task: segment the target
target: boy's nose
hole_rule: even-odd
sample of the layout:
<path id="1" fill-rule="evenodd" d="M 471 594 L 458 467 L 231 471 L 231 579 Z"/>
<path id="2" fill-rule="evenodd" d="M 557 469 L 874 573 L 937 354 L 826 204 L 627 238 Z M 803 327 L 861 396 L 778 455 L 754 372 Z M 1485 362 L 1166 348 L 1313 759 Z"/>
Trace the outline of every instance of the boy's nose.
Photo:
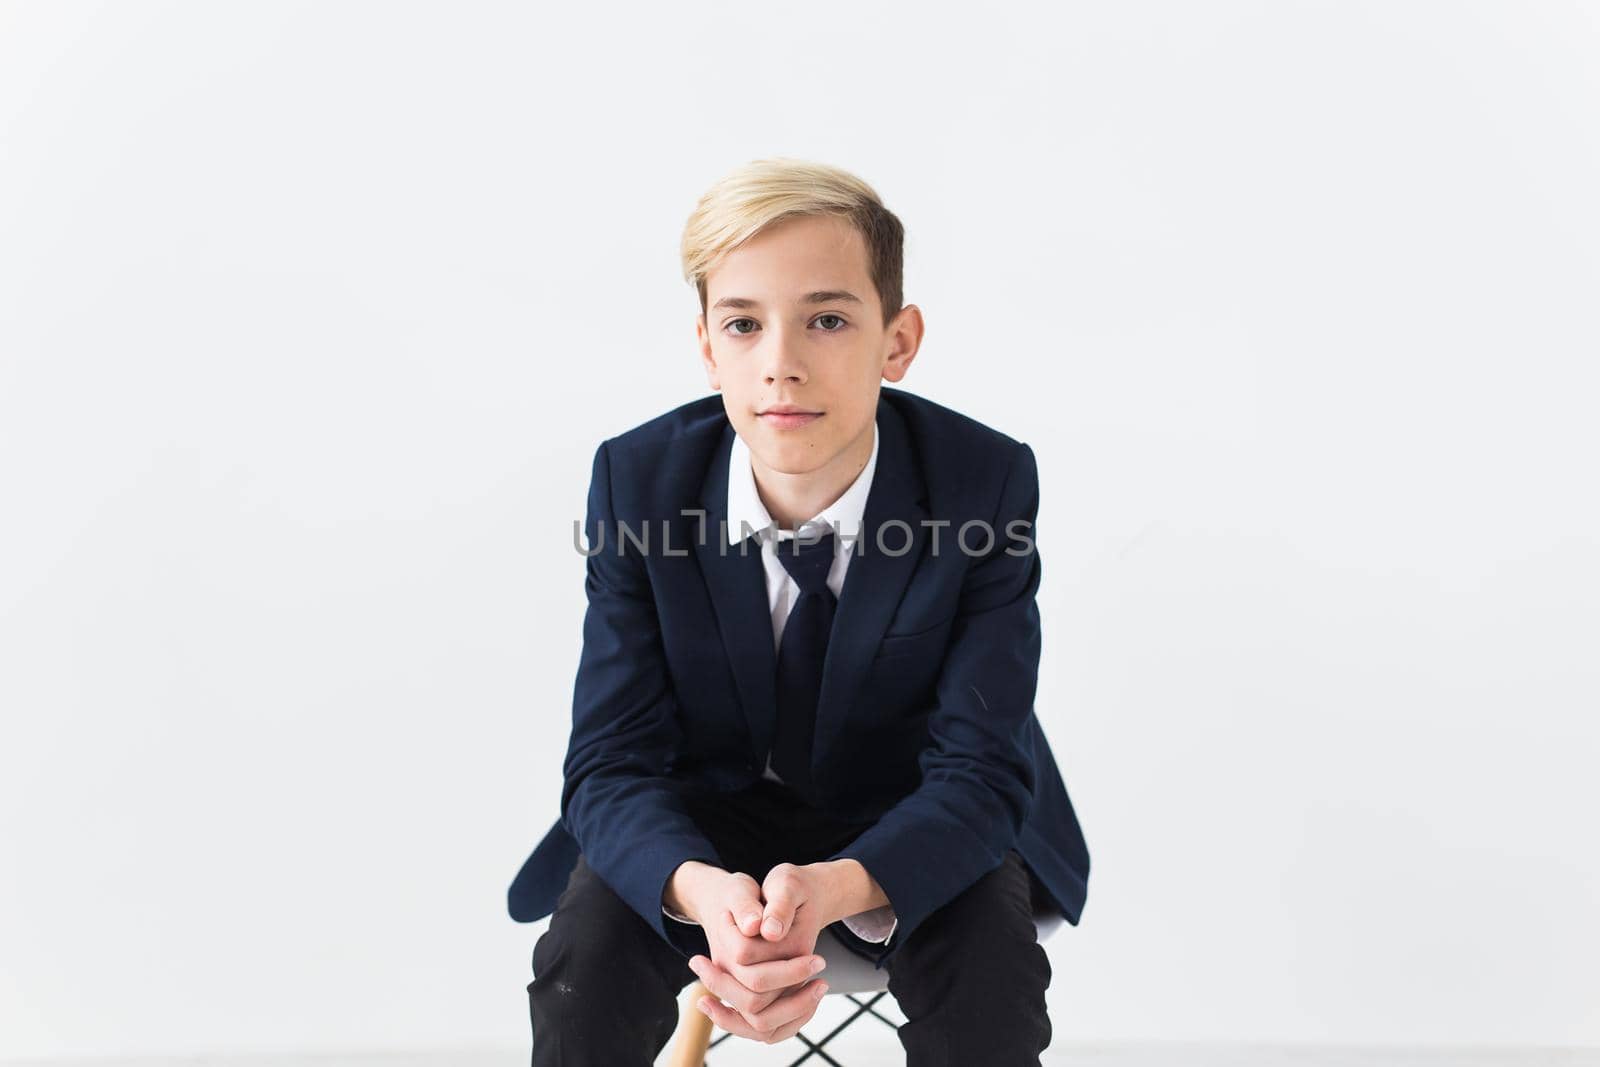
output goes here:
<path id="1" fill-rule="evenodd" d="M 802 382 L 806 379 L 806 369 L 803 361 L 794 350 L 792 345 L 783 338 L 779 337 L 774 339 L 764 354 L 765 364 L 764 369 L 766 381 L 770 384 L 781 379 Z"/>

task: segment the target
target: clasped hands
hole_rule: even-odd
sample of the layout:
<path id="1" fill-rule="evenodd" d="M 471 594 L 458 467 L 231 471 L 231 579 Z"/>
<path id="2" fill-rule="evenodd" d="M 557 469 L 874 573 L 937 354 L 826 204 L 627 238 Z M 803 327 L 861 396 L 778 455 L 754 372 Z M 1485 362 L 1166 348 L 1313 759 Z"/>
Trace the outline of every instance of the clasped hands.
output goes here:
<path id="1" fill-rule="evenodd" d="M 702 926 L 710 948 L 711 958 L 695 954 L 688 964 L 712 996 L 702 997 L 696 1006 L 718 1026 L 739 1036 L 769 1044 L 786 1040 L 811 1020 L 827 988 L 826 982 L 814 976 L 824 968 L 824 960 L 813 951 L 821 929 L 849 913 L 837 913 L 842 903 L 838 873 L 831 863 L 799 865 L 784 863 L 773 867 L 761 884 L 748 874 L 728 871 L 693 860 L 680 866 L 669 889 L 682 911 Z"/>

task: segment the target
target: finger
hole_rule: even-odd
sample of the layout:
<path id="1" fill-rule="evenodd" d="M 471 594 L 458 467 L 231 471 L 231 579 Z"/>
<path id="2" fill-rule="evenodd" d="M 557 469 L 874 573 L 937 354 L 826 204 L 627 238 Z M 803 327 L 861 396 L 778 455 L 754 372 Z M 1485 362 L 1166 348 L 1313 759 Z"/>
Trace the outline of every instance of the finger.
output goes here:
<path id="1" fill-rule="evenodd" d="M 764 992 L 752 990 L 735 976 L 733 976 L 734 980 L 739 982 L 744 989 L 749 990 L 747 1004 L 741 1011 L 748 1015 L 752 1015 L 765 1009 L 787 991 L 789 987 Z"/>
<path id="2" fill-rule="evenodd" d="M 797 1029 L 812 1016 L 827 988 L 827 984 L 818 978 L 797 989 L 782 996 L 769 1007 L 752 1015 L 745 1015 L 746 1020 L 759 1032 L 771 1034 L 792 1024 Z"/>
<path id="3" fill-rule="evenodd" d="M 751 937 L 759 936 L 760 925 L 763 918 L 763 904 L 759 887 L 755 883 L 752 877 L 734 882 L 726 906 L 732 921 L 741 934 Z"/>
<path id="4" fill-rule="evenodd" d="M 822 956 L 808 953 L 797 957 L 747 964 L 740 964 L 725 968 L 743 985 L 754 992 L 761 993 L 779 991 L 799 984 L 822 971 L 825 966 L 825 961 Z"/>
<path id="5" fill-rule="evenodd" d="M 797 994 L 804 1003 L 803 1010 L 793 1018 L 771 1030 L 754 1025 L 741 1013 L 722 1003 L 714 996 L 702 996 L 697 1002 L 696 1007 L 709 1017 L 716 1026 L 728 1032 L 751 1040 L 774 1044 L 794 1035 L 812 1018 L 826 988 L 825 983 L 810 983 L 807 991 Z"/>
<path id="6" fill-rule="evenodd" d="M 753 994 L 750 1006 L 748 1010 L 751 1016 L 767 1008 L 782 995 L 783 990 L 772 992 Z"/>
<path id="7" fill-rule="evenodd" d="M 792 927 L 797 909 L 801 904 L 803 891 L 794 865 L 785 863 L 772 868 L 762 886 L 762 891 L 766 901 L 760 932 L 762 936 L 771 941 L 781 940 Z"/>
<path id="8" fill-rule="evenodd" d="M 808 1023 L 814 1018 L 815 1012 L 821 1001 L 823 995 L 819 994 L 811 1009 L 802 1016 L 781 1027 L 766 1039 L 768 1043 L 776 1044 L 794 1036 Z M 826 992 L 826 985 L 821 988 Z"/>
<path id="9" fill-rule="evenodd" d="M 758 1034 L 750 1024 L 737 1012 L 720 1002 L 713 996 L 702 996 L 697 1002 L 697 1007 L 719 1028 L 735 1035 L 758 1041 L 765 1041 L 765 1035 Z"/>
<path id="10" fill-rule="evenodd" d="M 742 1016 L 749 1018 L 770 1005 L 770 998 L 759 996 L 745 987 L 713 961 L 704 956 L 696 955 L 689 960 L 690 967 L 707 990 L 729 1004 Z"/>

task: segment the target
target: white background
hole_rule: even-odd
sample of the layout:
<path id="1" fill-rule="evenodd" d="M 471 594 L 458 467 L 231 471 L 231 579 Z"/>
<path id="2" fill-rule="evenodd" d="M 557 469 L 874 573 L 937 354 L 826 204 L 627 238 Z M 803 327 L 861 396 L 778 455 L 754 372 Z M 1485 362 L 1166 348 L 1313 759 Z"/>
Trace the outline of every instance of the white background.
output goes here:
<path id="1" fill-rule="evenodd" d="M 906 387 L 1029 441 L 1041 465 L 1044 659 L 1037 707 L 1083 821 L 1094 861 L 1084 922 L 1051 942 L 1056 1042 L 1130 1039 L 1599 1045 L 1600 498 L 1595 494 L 1600 340 L 1600 7 L 1575 3 L 682 4 L 47 3 L 0 5 L 0 1056 L 525 1045 L 531 929 L 504 915 L 505 886 L 556 811 L 584 596 L 572 539 L 596 442 L 705 392 L 676 244 L 696 197 L 735 164 L 775 153 L 841 164 L 871 181 L 909 228 L 905 290 L 929 328 Z"/>

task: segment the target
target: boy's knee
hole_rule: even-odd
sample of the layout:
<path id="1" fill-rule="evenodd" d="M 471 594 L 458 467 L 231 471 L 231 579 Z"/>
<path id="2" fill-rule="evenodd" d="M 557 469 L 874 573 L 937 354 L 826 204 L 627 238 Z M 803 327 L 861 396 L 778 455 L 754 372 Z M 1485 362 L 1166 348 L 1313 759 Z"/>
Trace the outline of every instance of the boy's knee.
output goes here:
<path id="1" fill-rule="evenodd" d="M 578 996 L 601 1000 L 614 997 L 635 1000 L 673 996 L 694 978 L 685 961 L 641 916 L 582 863 L 559 900 L 548 928 L 535 944 L 532 961 L 533 979 L 528 988 L 531 996 L 563 1000 Z"/>
<path id="2" fill-rule="evenodd" d="M 549 927 L 534 945 L 533 966 L 535 977 L 559 965 L 575 979 L 581 976 L 614 974 L 618 967 L 641 963 L 649 956 L 652 941 L 660 940 L 655 931 L 621 901 L 605 900 L 603 892 L 573 896 L 553 914 Z"/>
<path id="3" fill-rule="evenodd" d="M 1030 900 L 1030 875 L 1015 852 L 1010 854 L 1005 863 L 928 917 L 910 937 L 897 955 L 909 966 L 956 967 L 978 982 L 1001 978 L 1015 970 L 1019 960 L 1035 969 L 1044 953 L 1037 941 L 1037 931 Z"/>

